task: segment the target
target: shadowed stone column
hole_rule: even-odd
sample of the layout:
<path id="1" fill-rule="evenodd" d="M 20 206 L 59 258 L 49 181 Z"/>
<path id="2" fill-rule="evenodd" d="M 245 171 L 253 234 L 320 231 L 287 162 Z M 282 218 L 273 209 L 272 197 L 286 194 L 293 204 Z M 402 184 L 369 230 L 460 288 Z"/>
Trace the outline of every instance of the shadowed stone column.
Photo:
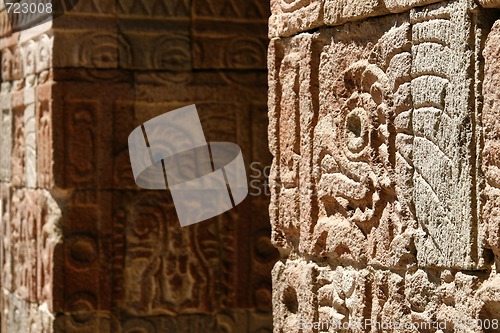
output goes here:
<path id="1" fill-rule="evenodd" d="M 3 5 L 0 20 L 1 27 L 2 73 L 0 127 L 0 196 L 2 275 L 2 332 L 238 332 L 259 333 L 272 331 L 270 272 L 278 256 L 271 243 L 268 210 L 269 200 L 261 191 L 255 192 L 235 209 L 208 221 L 185 228 L 180 227 L 169 191 L 144 191 L 134 184 L 126 139 L 131 131 L 153 117 L 183 106 L 196 103 L 207 141 L 228 141 L 240 145 L 249 177 L 252 162 L 264 169 L 272 160 L 267 148 L 266 65 L 268 2 L 228 0 L 135 0 L 82 0 L 71 12 L 43 25 L 12 34 Z"/>

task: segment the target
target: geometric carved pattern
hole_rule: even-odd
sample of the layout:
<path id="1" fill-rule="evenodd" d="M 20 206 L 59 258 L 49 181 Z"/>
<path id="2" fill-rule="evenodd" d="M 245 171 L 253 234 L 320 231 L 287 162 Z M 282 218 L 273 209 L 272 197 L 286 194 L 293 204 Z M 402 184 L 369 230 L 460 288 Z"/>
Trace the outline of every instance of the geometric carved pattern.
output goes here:
<path id="1" fill-rule="evenodd" d="M 209 139 L 230 141 L 241 145 L 245 160 L 270 165 L 266 141 L 266 58 L 268 1 L 155 1 L 91 0 L 78 2 L 71 12 L 40 28 L 51 29 L 44 33 L 35 29 L 11 36 L 0 18 L 2 38 L 2 72 L 0 120 L 0 173 L 2 230 L 2 287 L 5 295 L 2 306 L 2 331 L 11 332 L 190 332 L 271 332 L 271 271 L 278 254 L 270 242 L 267 211 L 268 199 L 263 196 L 249 198 L 237 209 L 192 228 L 180 229 L 169 192 L 143 192 L 134 184 L 127 144 L 128 134 L 139 124 L 167 111 L 195 103 L 199 105 L 200 117 Z M 228 16 L 232 16 L 230 27 L 226 25 Z"/>

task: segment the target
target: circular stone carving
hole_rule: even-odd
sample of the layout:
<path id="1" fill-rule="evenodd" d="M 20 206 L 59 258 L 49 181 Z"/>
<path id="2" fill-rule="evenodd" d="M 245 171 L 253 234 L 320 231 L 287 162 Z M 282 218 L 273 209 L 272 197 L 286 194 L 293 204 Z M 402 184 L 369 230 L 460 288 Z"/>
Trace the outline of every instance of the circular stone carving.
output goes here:
<path id="1" fill-rule="evenodd" d="M 97 257 L 97 251 L 95 242 L 92 238 L 84 236 L 80 236 L 72 241 L 69 246 L 69 253 L 72 260 L 77 263 L 85 265 L 89 265 L 95 261 Z"/>

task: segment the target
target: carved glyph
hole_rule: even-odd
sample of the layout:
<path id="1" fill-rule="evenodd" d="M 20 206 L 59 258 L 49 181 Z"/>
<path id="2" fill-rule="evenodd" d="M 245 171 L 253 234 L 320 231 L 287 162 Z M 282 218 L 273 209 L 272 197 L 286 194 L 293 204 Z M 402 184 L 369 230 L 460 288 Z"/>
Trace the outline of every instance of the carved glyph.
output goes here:
<path id="1" fill-rule="evenodd" d="M 472 329 L 478 331 L 487 331 L 494 319 L 498 320 L 495 312 L 486 312 L 492 310 L 498 302 L 498 280 L 478 276 L 472 272 L 454 272 L 447 270 L 427 271 L 415 268 L 407 271 L 382 270 L 369 267 L 360 269 L 316 263 L 300 259 L 290 259 L 286 263 L 278 262 L 273 271 L 273 280 L 274 286 L 273 303 L 275 311 L 274 332 L 318 332 L 322 333 L 349 330 L 357 332 L 380 331 L 384 327 L 397 331 L 418 332 L 431 328 L 440 328 L 444 331 L 448 330 L 467 331 Z"/>
<path id="2" fill-rule="evenodd" d="M 275 223 L 275 243 L 285 248 L 298 248 L 309 253 L 338 260 L 351 260 L 394 267 L 417 261 L 419 265 L 446 267 L 477 267 L 483 264 L 478 246 L 478 203 L 474 199 L 478 190 L 475 153 L 479 132 L 471 99 L 474 93 L 469 87 L 475 79 L 471 72 L 473 59 L 466 49 L 475 49 L 476 43 L 471 37 L 471 21 L 466 15 L 469 5 L 460 1 L 414 9 L 410 13 L 369 20 L 359 24 L 349 23 L 342 29 L 333 28 L 310 34 L 305 34 L 273 42 L 276 77 L 271 76 L 271 86 L 280 95 L 270 105 L 277 110 L 276 133 L 272 129 L 270 134 L 277 137 L 272 185 L 275 189 L 271 209 L 277 218 Z M 308 209 L 303 203 L 311 198 L 312 202 Z M 319 108 L 315 109 L 314 99 L 319 99 Z M 312 154 L 311 168 L 306 160 Z"/>
<path id="3" fill-rule="evenodd" d="M 270 149 L 275 158 L 271 175 L 273 243 L 281 250 L 282 260 L 276 264 L 273 273 L 273 303 L 276 332 L 380 331 L 385 329 L 366 327 L 367 320 L 408 326 L 394 331 L 425 331 L 420 324 L 435 325 L 435 331 L 491 331 L 491 323 L 498 324 L 500 304 L 497 269 L 500 244 L 499 227 L 498 127 L 499 39 L 498 13 L 485 10 L 468 1 L 420 2 L 385 1 L 386 7 L 357 6 L 352 13 L 347 2 L 274 1 L 271 35 L 276 34 L 270 45 L 269 60 Z M 318 3 L 324 4 L 326 16 L 318 18 L 311 13 L 314 23 L 296 18 Z M 380 15 L 379 11 L 409 10 L 402 14 L 368 18 L 362 15 Z M 342 24 L 344 18 L 361 21 Z M 322 28 L 300 33 L 316 26 Z"/>

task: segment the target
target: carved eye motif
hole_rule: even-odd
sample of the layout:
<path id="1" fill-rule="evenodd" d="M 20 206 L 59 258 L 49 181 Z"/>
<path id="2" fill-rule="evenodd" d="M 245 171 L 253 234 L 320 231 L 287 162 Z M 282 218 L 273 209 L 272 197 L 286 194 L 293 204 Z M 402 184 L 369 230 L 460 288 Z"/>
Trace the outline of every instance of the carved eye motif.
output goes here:
<path id="1" fill-rule="evenodd" d="M 345 122 L 345 139 L 348 150 L 356 154 L 361 152 L 368 144 L 368 132 L 367 115 L 366 111 L 362 108 L 356 108 L 347 115 Z"/>
<path id="2" fill-rule="evenodd" d="M 226 52 L 226 62 L 229 68 L 259 68 L 266 64 L 265 53 L 265 47 L 261 41 L 257 39 L 241 38 L 243 39 L 238 39 L 231 43 L 228 50 Z"/>

